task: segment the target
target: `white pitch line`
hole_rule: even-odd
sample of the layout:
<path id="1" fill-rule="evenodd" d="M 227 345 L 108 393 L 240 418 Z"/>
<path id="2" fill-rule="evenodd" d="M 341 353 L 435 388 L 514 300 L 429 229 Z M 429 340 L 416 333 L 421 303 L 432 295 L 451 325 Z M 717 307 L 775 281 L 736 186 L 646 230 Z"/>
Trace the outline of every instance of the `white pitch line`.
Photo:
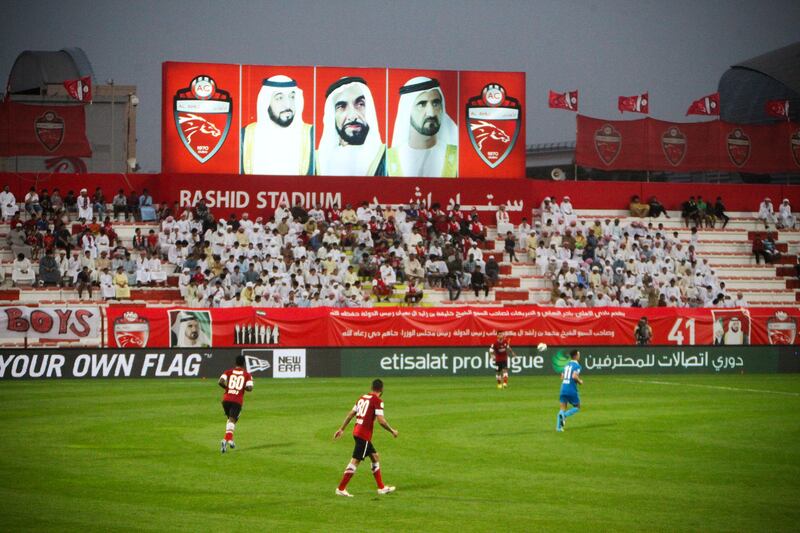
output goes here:
<path id="1" fill-rule="evenodd" d="M 780 391 L 775 391 L 759 389 L 743 388 L 721 386 L 697 384 L 683 383 L 670 382 L 654 380 L 643 380 L 627 379 L 621 378 L 622 381 L 651 384 L 682 386 L 713 389 L 746 392 L 762 393 L 798 397 L 800 393 Z"/>

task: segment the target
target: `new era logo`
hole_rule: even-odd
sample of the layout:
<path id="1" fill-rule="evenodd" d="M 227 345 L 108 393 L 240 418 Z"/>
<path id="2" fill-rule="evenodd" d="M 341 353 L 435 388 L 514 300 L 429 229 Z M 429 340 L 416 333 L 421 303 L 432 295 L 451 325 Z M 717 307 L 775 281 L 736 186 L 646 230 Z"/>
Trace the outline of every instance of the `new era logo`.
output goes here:
<path id="1" fill-rule="evenodd" d="M 263 371 L 267 370 L 272 367 L 268 360 L 252 356 L 246 355 L 245 358 L 245 365 L 248 372 L 252 372 Z"/>

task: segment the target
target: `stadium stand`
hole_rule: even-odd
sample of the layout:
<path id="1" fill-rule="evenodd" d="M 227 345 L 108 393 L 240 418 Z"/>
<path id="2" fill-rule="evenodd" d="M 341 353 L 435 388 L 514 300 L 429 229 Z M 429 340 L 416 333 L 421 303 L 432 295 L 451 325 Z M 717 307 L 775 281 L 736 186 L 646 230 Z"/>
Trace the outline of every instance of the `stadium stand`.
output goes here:
<path id="1" fill-rule="evenodd" d="M 113 305 L 115 301 L 152 306 L 228 307 L 242 305 L 273 307 L 297 306 L 464 305 L 500 306 L 532 303 L 561 306 L 747 306 L 796 305 L 798 301 L 797 256 L 799 241 L 798 230 L 784 226 L 766 231 L 757 212 L 730 212 L 724 228 L 720 219 L 713 228 L 710 219 L 686 219 L 686 212 L 669 210 L 657 218 L 637 217 L 624 210 L 574 208 L 568 199 L 545 201 L 530 214 L 533 224 L 512 225 L 499 209 L 495 225 L 482 225 L 476 214 L 419 205 L 380 208 L 364 202 L 357 208 L 327 209 L 279 206 L 271 220 L 232 217 L 216 222 L 202 202 L 184 212 L 156 203 L 143 222 L 141 210 L 106 203 L 102 190 L 96 190 L 90 202 L 67 196 L 62 203 L 43 191 L 31 191 L 17 207 L 18 213 L 0 226 L 3 280 L 0 301 L 33 304 L 69 304 L 91 301 Z M 775 244 L 770 263 L 758 262 L 753 252 L 763 242 Z M 129 205 L 151 207 L 144 195 L 128 199 Z M 86 265 L 90 276 L 81 283 L 79 272 Z M 486 279 L 486 286 L 473 286 L 477 278 Z M 78 288 L 94 287 L 91 296 Z"/>

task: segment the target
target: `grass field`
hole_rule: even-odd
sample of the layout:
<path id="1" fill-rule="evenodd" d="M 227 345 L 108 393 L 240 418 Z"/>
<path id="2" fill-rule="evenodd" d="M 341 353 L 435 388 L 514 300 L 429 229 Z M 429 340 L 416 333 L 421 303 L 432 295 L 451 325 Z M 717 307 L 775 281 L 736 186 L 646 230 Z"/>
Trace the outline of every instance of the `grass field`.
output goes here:
<path id="1" fill-rule="evenodd" d="M 169 531 L 598 531 L 621 530 L 763 531 L 798 530 L 800 507 L 800 376 L 585 377 L 582 413 L 570 418 L 566 433 L 555 433 L 558 378 L 512 378 L 509 390 L 496 391 L 491 378 L 397 378 L 386 381 L 386 418 L 401 432 L 397 440 L 378 427 L 374 443 L 381 454 L 384 481 L 399 487 L 395 494 L 379 497 L 367 464 L 361 467 L 348 488 L 355 498 L 337 498 L 333 492 L 353 448 L 350 435 L 335 443 L 331 436 L 359 395 L 369 389 L 367 379 L 256 380 L 256 391 L 248 395 L 236 433 L 237 449 L 222 456 L 218 448 L 224 429 L 219 389 L 212 380 L 5 382 L 0 385 L 0 422 L 5 436 L 0 462 L 0 527 L 3 531 L 138 530 Z"/>

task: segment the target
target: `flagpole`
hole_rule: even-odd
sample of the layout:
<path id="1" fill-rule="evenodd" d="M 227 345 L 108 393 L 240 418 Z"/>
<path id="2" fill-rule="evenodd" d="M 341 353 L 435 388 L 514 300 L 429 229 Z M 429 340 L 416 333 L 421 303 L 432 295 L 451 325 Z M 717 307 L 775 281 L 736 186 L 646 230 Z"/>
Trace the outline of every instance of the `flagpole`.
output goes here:
<path id="1" fill-rule="evenodd" d="M 578 168 L 576 152 L 575 152 L 574 157 L 574 181 L 578 181 Z M 578 134 L 577 129 L 577 110 L 575 116 L 576 119 L 575 124 L 576 134 L 575 139 L 576 137 L 576 151 L 577 151 Z"/>
<path id="2" fill-rule="evenodd" d="M 115 142 L 114 129 L 114 118 L 115 96 L 115 92 L 114 81 L 113 79 L 108 82 L 111 87 L 111 108 L 110 112 L 111 122 L 111 133 L 110 137 L 111 151 L 110 155 L 111 157 L 110 163 L 111 165 L 111 172 L 115 172 L 115 163 L 114 148 Z"/>

